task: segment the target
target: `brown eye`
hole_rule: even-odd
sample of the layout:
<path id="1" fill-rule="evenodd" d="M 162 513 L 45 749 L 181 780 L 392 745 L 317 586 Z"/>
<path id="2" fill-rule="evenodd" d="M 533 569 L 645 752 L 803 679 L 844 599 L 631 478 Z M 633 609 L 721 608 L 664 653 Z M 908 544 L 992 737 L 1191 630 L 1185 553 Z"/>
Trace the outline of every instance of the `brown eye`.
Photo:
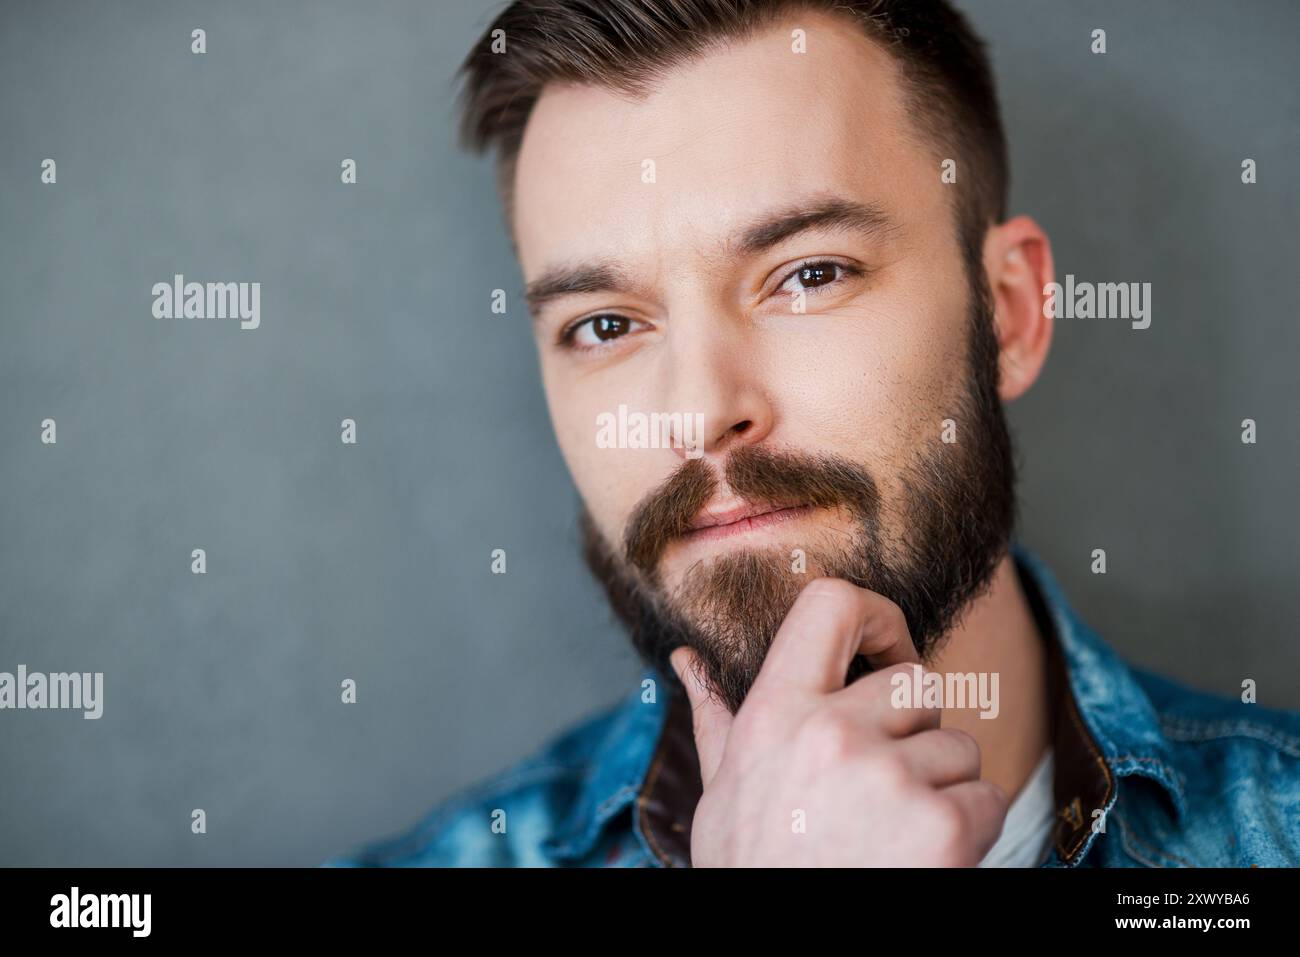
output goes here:
<path id="1" fill-rule="evenodd" d="M 628 333 L 630 326 L 630 321 L 622 316 L 596 316 L 591 321 L 592 330 L 597 339 L 604 341 L 617 338 Z"/>
<path id="2" fill-rule="evenodd" d="M 583 319 L 567 328 L 561 335 L 558 344 L 565 348 L 581 352 L 599 349 L 606 343 L 633 335 L 642 323 L 624 316 L 613 314 L 605 314 Z"/>
<path id="3" fill-rule="evenodd" d="M 800 284 L 805 288 L 813 288 L 834 281 L 836 274 L 837 265 L 833 263 L 814 263 L 802 267 L 798 272 Z"/>
<path id="4" fill-rule="evenodd" d="M 857 265 L 830 260 L 817 260 L 806 262 L 786 275 L 779 289 L 789 295 L 798 295 L 805 290 L 813 296 L 828 295 L 845 289 L 845 283 L 864 274 L 862 268 Z"/>

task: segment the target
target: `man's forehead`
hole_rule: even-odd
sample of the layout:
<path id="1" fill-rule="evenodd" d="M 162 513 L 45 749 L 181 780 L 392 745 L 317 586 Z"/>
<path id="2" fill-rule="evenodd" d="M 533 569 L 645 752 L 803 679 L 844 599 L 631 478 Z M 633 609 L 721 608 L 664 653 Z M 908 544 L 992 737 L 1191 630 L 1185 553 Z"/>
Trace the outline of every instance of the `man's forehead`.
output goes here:
<path id="1" fill-rule="evenodd" d="M 641 244 L 688 243 L 700 249 L 716 249 L 730 241 L 729 225 L 749 222 L 755 208 L 774 208 L 812 191 L 884 202 L 897 187 L 897 171 L 909 149 L 899 70 L 890 56 L 852 24 L 821 13 L 785 19 L 747 40 L 717 49 L 668 71 L 647 96 L 637 98 L 595 85 L 549 85 L 540 97 L 526 129 L 514 176 L 514 230 L 523 271 L 530 277 L 557 257 L 597 254 L 600 244 L 627 250 Z M 791 33 L 804 30 L 804 53 Z"/>

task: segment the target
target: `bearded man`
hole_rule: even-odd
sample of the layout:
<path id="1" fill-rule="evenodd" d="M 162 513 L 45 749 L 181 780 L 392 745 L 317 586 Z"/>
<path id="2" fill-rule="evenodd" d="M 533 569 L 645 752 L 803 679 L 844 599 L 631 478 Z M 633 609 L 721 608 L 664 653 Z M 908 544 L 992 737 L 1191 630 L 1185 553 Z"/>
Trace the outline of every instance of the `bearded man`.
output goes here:
<path id="1" fill-rule="evenodd" d="M 911 865 L 916 866 L 1210 866 L 1300 863 L 1300 718 L 1208 695 L 1126 665 L 1072 610 L 1048 569 L 1014 539 L 1015 464 L 1002 405 L 1026 393 L 1043 369 L 1052 336 L 1050 240 L 1032 218 L 1006 215 L 1008 156 L 984 45 L 945 0 L 781 1 L 749 0 L 515 0 L 491 25 L 465 61 L 464 134 L 471 147 L 495 150 L 506 217 L 522 269 L 551 422 L 580 496 L 584 554 L 646 665 L 641 683 L 618 704 L 558 736 L 530 758 L 444 803 L 412 831 L 330 863 L 533 866 Z M 702 426 L 651 447 L 610 448 L 595 425 L 623 408 Z M 899 693 L 933 674 L 960 678 L 924 687 L 996 689 L 996 703 Z"/>

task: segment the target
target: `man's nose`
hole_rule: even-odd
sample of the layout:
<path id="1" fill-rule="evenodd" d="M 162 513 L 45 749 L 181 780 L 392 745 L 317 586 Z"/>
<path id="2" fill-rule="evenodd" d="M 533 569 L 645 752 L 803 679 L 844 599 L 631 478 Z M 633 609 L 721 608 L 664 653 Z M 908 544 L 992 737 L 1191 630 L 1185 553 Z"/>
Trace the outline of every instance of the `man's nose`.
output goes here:
<path id="1" fill-rule="evenodd" d="M 753 344 L 729 322 L 680 321 L 670 334 L 658 378 L 662 390 L 660 401 L 670 413 L 680 413 L 680 430 L 674 417 L 673 448 L 680 458 L 712 458 L 720 469 L 725 455 L 742 445 L 760 442 L 770 434 L 774 423 L 774 412 L 765 376 L 765 365 Z"/>

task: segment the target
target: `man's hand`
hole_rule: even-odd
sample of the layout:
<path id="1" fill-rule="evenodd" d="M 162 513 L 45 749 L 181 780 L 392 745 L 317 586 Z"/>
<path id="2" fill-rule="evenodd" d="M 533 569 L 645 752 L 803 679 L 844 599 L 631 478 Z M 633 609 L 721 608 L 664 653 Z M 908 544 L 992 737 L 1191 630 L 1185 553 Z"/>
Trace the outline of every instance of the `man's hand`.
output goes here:
<path id="1" fill-rule="evenodd" d="M 700 680 L 693 651 L 679 647 L 670 658 L 690 697 L 704 792 L 695 812 L 691 841 L 693 866 L 972 866 L 978 863 L 1000 835 L 1008 804 L 1000 787 L 980 779 L 980 752 L 975 740 L 965 732 L 940 728 L 940 708 L 898 708 L 891 705 L 891 677 L 920 665 L 900 608 L 888 599 L 839 579 L 820 578 L 805 586 L 777 633 L 757 679 L 734 718 Z M 865 654 L 875 670 L 845 688 L 844 679 L 853 655 Z"/>

